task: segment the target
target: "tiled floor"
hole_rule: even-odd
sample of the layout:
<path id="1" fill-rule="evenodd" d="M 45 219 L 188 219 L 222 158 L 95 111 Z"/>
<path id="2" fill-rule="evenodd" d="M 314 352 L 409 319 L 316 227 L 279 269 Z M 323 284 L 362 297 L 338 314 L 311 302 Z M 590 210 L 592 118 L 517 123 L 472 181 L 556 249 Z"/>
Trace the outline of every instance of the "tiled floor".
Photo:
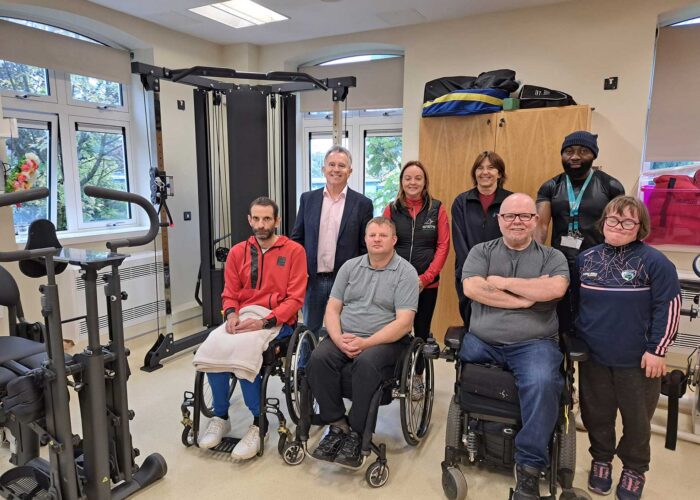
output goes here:
<path id="1" fill-rule="evenodd" d="M 303 463 L 295 467 L 287 466 L 276 452 L 277 438 L 274 420 L 264 456 L 244 464 L 233 463 L 229 457 L 194 448 L 185 448 L 180 441 L 182 429 L 180 407 L 184 390 L 191 390 L 194 379 L 190 352 L 167 360 L 163 369 L 149 374 L 139 370 L 143 356 L 152 342 L 152 338 L 142 337 L 130 342 L 132 375 L 129 385 L 129 405 L 137 413 L 131 427 L 135 446 L 141 450 L 140 462 L 146 455 L 158 451 L 168 462 L 168 473 L 164 479 L 135 497 L 140 499 L 201 498 L 205 499 L 232 498 L 260 499 L 275 498 L 312 500 L 342 498 L 363 499 L 438 499 L 443 498 L 440 464 L 444 451 L 444 436 L 446 415 L 453 379 L 453 365 L 437 360 L 435 402 L 431 427 L 425 440 L 415 449 L 406 445 L 401 432 L 398 403 L 381 408 L 377 430 L 377 440 L 386 443 L 391 474 L 388 482 L 383 488 L 376 490 L 369 487 L 364 480 L 364 471 L 352 472 L 307 458 Z M 679 441 L 676 451 L 665 450 L 663 436 L 654 435 L 652 439 L 652 462 L 644 497 L 648 499 L 689 499 L 700 498 L 698 478 L 700 459 L 700 445 Z M 463 468 L 468 482 L 470 499 L 506 499 L 512 482 L 511 475 L 477 468 Z M 590 461 L 586 433 L 578 432 L 578 462 L 575 485 L 584 489 Z M 239 395 L 231 409 L 233 435 L 241 435 L 252 420 Z M 6 470 L 9 453 L 6 446 L 0 449 L 0 471 Z M 279 382 L 275 380 L 270 389 L 270 395 L 280 394 Z M 79 424 L 74 422 L 73 431 L 80 433 Z M 615 462 L 615 476 L 619 474 L 620 464 Z M 311 443 L 319 439 L 320 435 L 317 431 Z M 77 399 L 72 392 L 73 405 Z"/>

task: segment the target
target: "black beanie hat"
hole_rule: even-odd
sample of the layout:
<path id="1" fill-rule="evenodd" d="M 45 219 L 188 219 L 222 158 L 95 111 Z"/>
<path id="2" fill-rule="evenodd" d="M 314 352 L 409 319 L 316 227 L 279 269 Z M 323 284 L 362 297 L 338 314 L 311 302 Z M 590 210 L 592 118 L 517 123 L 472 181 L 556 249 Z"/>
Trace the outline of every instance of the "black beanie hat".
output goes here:
<path id="1" fill-rule="evenodd" d="M 586 147 L 592 151 L 596 159 L 599 151 L 597 140 L 598 135 L 585 131 L 575 131 L 565 137 L 561 149 L 561 153 L 570 146 L 577 145 Z"/>

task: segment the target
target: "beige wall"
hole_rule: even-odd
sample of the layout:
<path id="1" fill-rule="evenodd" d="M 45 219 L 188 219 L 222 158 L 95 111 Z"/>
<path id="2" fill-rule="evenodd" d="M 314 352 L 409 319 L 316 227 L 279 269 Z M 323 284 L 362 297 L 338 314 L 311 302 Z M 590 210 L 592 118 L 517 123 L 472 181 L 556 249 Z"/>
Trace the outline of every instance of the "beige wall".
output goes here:
<path id="1" fill-rule="evenodd" d="M 197 65 L 220 65 L 247 71 L 295 70 L 298 65 L 325 56 L 346 54 L 354 50 L 383 48 L 404 51 L 404 157 L 417 157 L 420 110 L 424 83 L 433 78 L 449 75 L 474 75 L 489 69 L 513 68 L 522 82 L 563 90 L 573 95 L 578 102 L 594 105 L 593 130 L 600 134 L 601 152 L 598 163 L 623 182 L 628 191 L 634 190 L 640 167 L 653 58 L 655 28 L 660 14 L 666 21 L 673 18 L 672 12 L 682 8 L 686 16 L 698 12 L 699 8 L 688 0 L 580 0 L 543 7 L 491 14 L 435 23 L 268 46 L 245 44 L 222 46 L 179 33 L 83 0 L 0 0 L 0 7 L 4 12 L 31 13 L 45 21 L 56 20 L 66 27 L 103 35 L 139 52 L 143 61 L 173 68 Z M 169 203 L 177 225 L 170 233 L 175 308 L 191 301 L 199 256 L 192 239 L 198 236 L 192 92 L 187 86 L 164 83 L 161 95 L 166 169 L 175 176 L 176 196 Z M 11 242 L 11 227 L 6 209 L 0 212 L 0 241 Z M 603 79 L 609 76 L 619 76 L 619 88 L 615 91 L 602 91 Z M 682 270 L 690 267 L 689 254 L 675 252 L 672 256 Z M 21 279 L 22 288 L 35 292 L 36 283 Z M 193 211 L 193 221 L 182 223 L 183 210 Z M 176 99 L 186 100 L 186 111 L 177 111 Z M 32 314 L 39 310 L 27 307 Z"/>
<path id="2" fill-rule="evenodd" d="M 294 69 L 297 65 L 324 55 L 342 53 L 343 47 L 351 48 L 361 44 L 401 47 L 404 51 L 404 158 L 409 159 L 418 155 L 418 133 L 424 82 L 438 77 L 450 75 L 476 75 L 480 72 L 500 68 L 513 68 L 522 82 L 567 91 L 580 103 L 594 106 L 592 129 L 599 134 L 600 154 L 597 163 L 623 183 L 629 193 L 635 190 L 640 170 L 653 61 L 656 25 L 661 14 L 666 20 L 674 16 L 664 13 L 697 3 L 686 0 L 587 0 L 485 15 L 442 22 L 262 47 L 260 53 L 260 71 L 276 68 Z M 603 79 L 610 76 L 619 76 L 619 88 L 614 91 L 603 91 Z M 682 254 L 674 254 L 680 266 L 689 266 Z M 686 7 L 685 14 L 691 14 L 694 9 Z"/>

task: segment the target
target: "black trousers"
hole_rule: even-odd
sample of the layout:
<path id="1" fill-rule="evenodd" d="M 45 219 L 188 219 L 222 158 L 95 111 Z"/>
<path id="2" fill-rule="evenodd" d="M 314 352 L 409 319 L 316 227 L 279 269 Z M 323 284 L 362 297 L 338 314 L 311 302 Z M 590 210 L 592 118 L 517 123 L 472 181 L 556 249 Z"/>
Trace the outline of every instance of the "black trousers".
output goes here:
<path id="1" fill-rule="evenodd" d="M 424 288 L 420 294 L 416 314 L 414 320 L 414 332 L 416 336 L 425 340 L 429 337 L 431 330 L 431 324 L 436 304 L 438 292 L 438 288 Z"/>
<path id="2" fill-rule="evenodd" d="M 658 402 L 661 385 L 661 378 L 647 378 L 642 368 L 610 368 L 589 360 L 580 364 L 581 417 L 588 432 L 591 445 L 589 451 L 595 461 L 611 461 L 616 453 L 621 460 L 624 467 L 642 474 L 649 470 L 650 452 L 651 420 Z M 615 426 L 618 409 L 622 417 L 623 433 L 617 444 Z"/>
<path id="3" fill-rule="evenodd" d="M 306 369 L 308 380 L 311 390 L 319 405 L 321 419 L 328 424 L 343 418 L 346 412 L 343 396 L 343 386 L 342 373 L 345 366 L 351 363 L 352 405 L 347 417 L 351 429 L 361 434 L 364 432 L 371 399 L 383 381 L 394 376 L 397 364 L 409 344 L 409 337 L 407 336 L 394 343 L 370 347 L 354 359 L 347 357 L 334 343 L 330 337 L 326 337 L 313 352 Z"/>

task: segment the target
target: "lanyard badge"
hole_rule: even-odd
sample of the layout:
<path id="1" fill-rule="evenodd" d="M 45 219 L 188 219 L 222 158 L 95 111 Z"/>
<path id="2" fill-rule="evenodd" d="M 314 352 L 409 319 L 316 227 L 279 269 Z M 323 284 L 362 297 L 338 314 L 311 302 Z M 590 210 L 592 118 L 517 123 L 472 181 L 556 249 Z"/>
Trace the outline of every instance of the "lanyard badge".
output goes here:
<path id="1" fill-rule="evenodd" d="M 583 185 L 579 191 L 578 195 L 575 195 L 572 184 L 567 174 L 566 182 L 569 205 L 570 208 L 568 230 L 569 235 L 579 235 L 579 224 L 578 219 L 579 209 L 584 193 L 592 178 L 594 171 L 591 169 Z"/>

